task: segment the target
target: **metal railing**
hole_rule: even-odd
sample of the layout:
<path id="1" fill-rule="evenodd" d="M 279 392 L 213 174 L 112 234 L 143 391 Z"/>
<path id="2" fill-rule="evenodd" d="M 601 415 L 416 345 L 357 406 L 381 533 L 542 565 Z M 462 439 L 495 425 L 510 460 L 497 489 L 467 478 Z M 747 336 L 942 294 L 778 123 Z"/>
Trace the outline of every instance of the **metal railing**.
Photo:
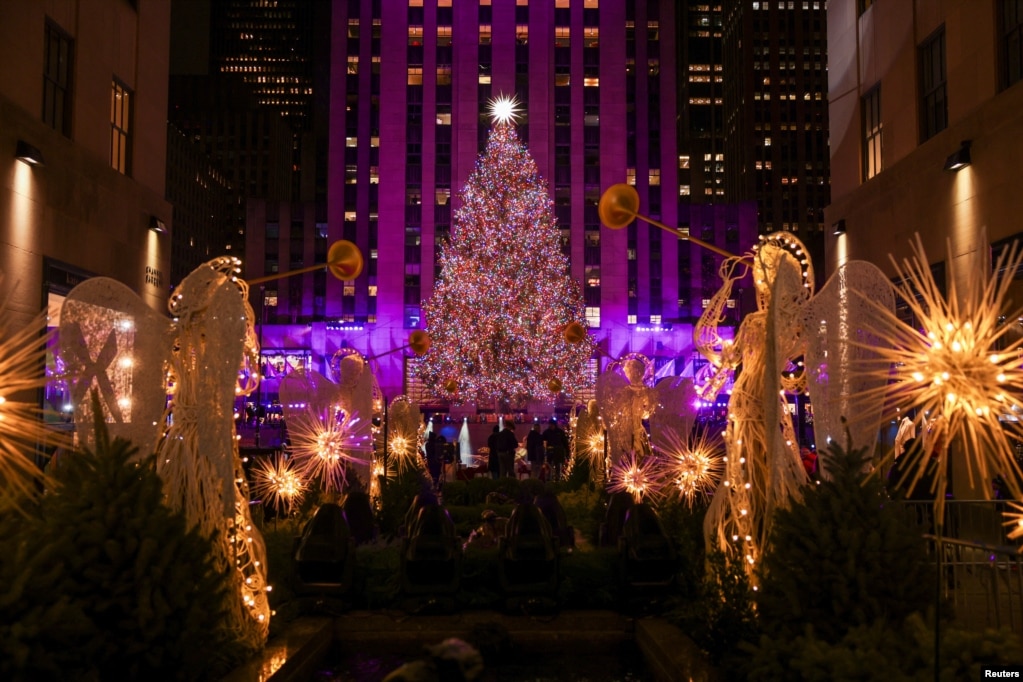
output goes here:
<path id="1" fill-rule="evenodd" d="M 941 595 L 952 608 L 955 622 L 970 630 L 1006 627 L 1017 633 L 1023 633 L 1023 554 L 1019 552 L 1020 542 L 1008 539 L 1003 512 L 1007 509 L 1004 501 L 969 501 L 949 500 L 946 505 L 941 537 L 936 536 L 933 502 L 915 501 L 899 502 L 910 522 L 918 527 L 929 544 L 931 560 L 941 559 Z"/>

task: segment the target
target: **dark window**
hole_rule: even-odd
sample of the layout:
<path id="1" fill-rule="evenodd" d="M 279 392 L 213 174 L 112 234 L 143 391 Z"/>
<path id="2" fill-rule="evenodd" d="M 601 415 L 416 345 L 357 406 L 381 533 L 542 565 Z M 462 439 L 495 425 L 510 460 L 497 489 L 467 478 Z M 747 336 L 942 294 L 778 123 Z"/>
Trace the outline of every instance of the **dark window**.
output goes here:
<path id="1" fill-rule="evenodd" d="M 1003 87 L 1008 87 L 1023 79 L 1023 0 L 1004 0 L 1000 3 L 1001 13 L 1003 64 Z"/>
<path id="2" fill-rule="evenodd" d="M 72 45 L 71 38 L 54 24 L 48 22 L 45 31 L 44 77 L 42 121 L 68 138 L 71 134 L 71 107 Z"/>
<path id="3" fill-rule="evenodd" d="M 947 127 L 948 120 L 946 83 L 945 32 L 943 26 L 920 46 L 921 84 L 921 141 L 927 140 Z"/>

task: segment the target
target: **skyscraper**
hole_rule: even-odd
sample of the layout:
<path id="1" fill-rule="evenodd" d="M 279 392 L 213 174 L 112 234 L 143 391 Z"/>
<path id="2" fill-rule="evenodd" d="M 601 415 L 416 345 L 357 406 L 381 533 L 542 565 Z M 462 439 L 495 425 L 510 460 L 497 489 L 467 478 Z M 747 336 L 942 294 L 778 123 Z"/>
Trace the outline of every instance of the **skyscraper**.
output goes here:
<path id="1" fill-rule="evenodd" d="M 722 55 L 722 9 L 720 0 L 687 0 L 679 4 L 677 21 L 679 78 L 679 170 L 680 196 L 695 204 L 720 203 L 726 200 L 724 180 L 724 73 Z"/>
<path id="2" fill-rule="evenodd" d="M 511 1 L 337 0 L 332 11 L 328 241 L 343 238 L 356 242 L 367 257 L 366 271 L 353 283 L 324 280 L 325 323 L 339 329 L 324 335 L 322 355 L 348 344 L 370 354 L 403 346 L 410 331 L 421 325 L 421 301 L 429 296 L 436 276 L 436 256 L 451 232 L 453 208 L 489 132 L 488 101 L 498 95 L 516 96 L 524 114 L 518 127 L 551 190 L 572 275 L 583 284 L 589 324 L 605 353 L 614 357 L 633 351 L 648 353 L 662 372 L 681 373 L 693 351 L 688 327 L 702 311 L 703 302 L 717 285 L 717 258 L 642 222 L 616 232 L 602 227 L 597 214 L 598 199 L 609 185 L 627 181 L 639 190 L 642 212 L 671 225 L 681 225 L 732 252 L 755 241 L 753 204 L 692 207 L 680 191 L 676 125 L 677 97 L 675 2 L 608 0 Z M 400 392 L 406 372 L 401 354 L 379 358 L 383 382 Z M 297 314 L 270 314 L 316 325 L 319 316 L 305 297 Z M 278 224 L 278 237 L 268 247 L 283 262 L 295 260 Z M 267 284 L 268 296 L 280 306 L 288 304 L 281 292 L 295 284 Z M 248 262 L 249 272 L 262 274 L 260 263 Z M 260 225 L 248 225 L 253 238 L 259 240 Z"/>
<path id="3" fill-rule="evenodd" d="M 824 209 L 830 201 L 830 184 L 828 122 L 827 2 L 823 0 L 723 0 L 724 129 L 725 200 L 730 201 L 756 200 L 761 232 L 787 231 L 795 233 L 806 245 L 816 263 L 823 259 Z"/>
<path id="4" fill-rule="evenodd" d="M 219 248 L 243 257 L 246 202 L 255 198 L 278 202 L 289 201 L 326 202 L 326 93 L 329 86 L 329 19 L 331 8 L 329 0 L 177 0 L 173 3 L 170 102 L 169 118 L 219 168 L 228 182 L 226 216 Z"/>

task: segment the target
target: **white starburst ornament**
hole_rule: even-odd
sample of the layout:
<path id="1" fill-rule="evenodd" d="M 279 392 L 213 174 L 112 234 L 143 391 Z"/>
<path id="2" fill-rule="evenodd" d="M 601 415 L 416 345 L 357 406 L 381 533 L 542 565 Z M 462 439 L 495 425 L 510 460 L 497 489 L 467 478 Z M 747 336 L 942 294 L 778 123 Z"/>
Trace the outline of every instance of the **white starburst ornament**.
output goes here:
<path id="1" fill-rule="evenodd" d="M 663 479 L 660 459 L 652 455 L 643 455 L 632 450 L 625 453 L 612 467 L 607 488 L 608 492 L 612 493 L 625 491 L 632 495 L 636 503 L 645 502 L 656 502 L 663 495 Z"/>
<path id="2" fill-rule="evenodd" d="M 672 486 L 680 499 L 692 510 L 698 500 L 706 500 L 717 485 L 724 470 L 723 462 L 724 444 L 719 437 L 709 435 L 704 431 L 697 437 L 690 439 L 682 439 L 675 431 L 665 431 L 654 443 L 654 448 L 664 459 L 666 484 Z"/>
<path id="3" fill-rule="evenodd" d="M 1012 539 L 1023 538 L 1023 504 L 1015 502 L 1008 502 L 1010 509 L 1002 513 L 1006 520 L 1004 524 L 1007 528 L 1007 538 Z M 1021 543 L 1018 549 L 1019 553 L 1023 553 L 1023 543 Z"/>
<path id="4" fill-rule="evenodd" d="M 867 404 L 887 396 L 888 404 L 902 413 L 913 411 L 932 419 L 922 447 L 909 454 L 907 481 L 914 486 L 936 464 L 932 489 L 939 519 L 943 510 L 950 454 L 965 462 L 970 487 L 990 498 L 993 478 L 1001 475 L 1013 498 L 1021 497 L 1021 471 L 1014 455 L 1013 441 L 1023 438 L 1023 424 L 1018 419 L 1023 410 L 1023 336 L 1014 335 L 1017 325 L 1005 322 L 1021 319 L 1023 307 L 1010 312 L 1012 278 L 998 273 L 1016 273 L 1023 264 L 1023 254 L 1016 243 L 1002 252 L 992 270 L 973 268 L 965 278 L 958 271 L 949 246 L 946 262 L 950 264 L 946 297 L 933 277 L 921 240 L 917 234 L 912 257 L 899 264 L 892 258 L 898 283 L 897 291 L 919 327 L 905 323 L 892 311 L 878 308 L 871 322 L 877 336 L 889 342 L 877 351 L 878 361 L 865 365 L 865 370 L 889 376 L 889 385 L 858 397 Z"/>
<path id="5" fill-rule="evenodd" d="M 40 339 L 40 333 L 45 327 L 45 320 L 39 317 L 12 334 L 8 329 L 5 303 L 0 308 L 0 510 L 11 508 L 19 511 L 35 489 L 35 482 L 42 472 L 31 458 L 31 454 L 40 443 L 58 444 L 57 433 L 47 429 L 42 417 L 42 411 L 32 402 L 16 399 L 15 396 L 29 397 L 32 391 L 44 385 L 45 378 L 40 375 L 39 368 L 43 363 L 46 351 L 46 338 Z M 62 438 L 59 444 L 67 445 Z"/>
<path id="6" fill-rule="evenodd" d="M 372 450 L 372 443 L 369 433 L 369 424 L 353 414 L 349 414 L 340 409 L 336 408 L 326 414 L 311 409 L 295 418 L 289 427 L 292 441 L 292 453 L 303 476 L 308 481 L 318 481 L 325 492 L 340 494 L 348 483 L 348 466 L 353 463 L 367 464 Z"/>
<path id="7" fill-rule="evenodd" d="M 294 460 L 282 456 L 262 459 L 255 466 L 253 472 L 253 491 L 256 496 L 262 499 L 265 506 L 273 508 L 278 514 L 290 515 L 297 505 L 300 504 L 306 490 L 306 486 L 300 474 L 294 466 Z"/>
<path id="8" fill-rule="evenodd" d="M 516 96 L 508 97 L 503 95 L 492 99 L 489 104 L 490 115 L 493 123 L 497 125 L 509 125 L 515 123 L 521 115 L 519 108 L 520 104 Z"/>

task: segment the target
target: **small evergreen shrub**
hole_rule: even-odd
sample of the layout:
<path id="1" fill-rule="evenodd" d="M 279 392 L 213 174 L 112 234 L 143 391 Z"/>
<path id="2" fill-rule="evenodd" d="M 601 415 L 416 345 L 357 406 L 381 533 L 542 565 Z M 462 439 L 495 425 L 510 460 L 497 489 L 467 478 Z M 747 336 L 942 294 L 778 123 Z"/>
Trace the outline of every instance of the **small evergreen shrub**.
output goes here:
<path id="1" fill-rule="evenodd" d="M 751 679 L 784 682 L 795 679 L 811 682 L 839 682 L 847 680 L 882 680 L 886 682 L 909 682 L 913 680 L 934 679 L 934 645 L 933 614 L 926 617 L 913 612 L 898 627 L 880 619 L 871 624 L 852 627 L 836 642 L 829 642 L 817 636 L 812 626 L 808 626 L 802 635 L 792 639 L 763 636 L 759 647 L 754 648 L 749 673 Z M 1018 666 L 1023 664 L 1023 642 L 1008 630 L 969 631 L 942 624 L 939 662 L 940 680 L 981 680 L 983 666 Z"/>
<path id="2" fill-rule="evenodd" d="M 596 543 L 600 525 L 603 519 L 605 500 L 600 492 L 587 486 L 582 486 L 575 489 L 558 492 L 558 500 L 565 512 L 566 517 L 577 533 L 592 543 Z"/>
<path id="3" fill-rule="evenodd" d="M 381 535 L 390 538 L 397 537 L 404 528 L 405 518 L 413 499 L 419 494 L 430 490 L 432 486 L 426 475 L 419 469 L 408 469 L 386 481 L 380 480 L 380 492 L 378 510 L 378 519 Z"/>
<path id="4" fill-rule="evenodd" d="M 452 481 L 443 484 L 442 489 L 445 506 L 468 506 L 486 504 L 488 495 L 494 492 L 513 503 L 524 501 L 530 501 L 538 494 L 546 489 L 547 484 L 537 479 L 519 479 L 507 477 L 495 479 L 485 476 L 478 476 L 468 481 Z"/>
<path id="5" fill-rule="evenodd" d="M 0 649 L 0 678 L 9 680 L 126 679 L 198 680 L 219 677 L 250 654 L 224 627 L 230 576 L 214 571 L 210 541 L 187 527 L 183 516 L 163 505 L 162 485 L 151 456 L 139 462 L 131 461 L 136 449 L 121 438 L 110 442 L 104 429 L 97 436 L 97 452 L 81 451 L 65 456 L 44 493 L 25 519 L 4 518 L 0 527 Z"/>
<path id="6" fill-rule="evenodd" d="M 705 569 L 696 582 L 695 594 L 680 594 L 673 608 L 665 614 L 666 619 L 684 631 L 705 651 L 713 664 L 719 668 L 727 679 L 745 679 L 745 666 L 749 655 L 742 648 L 756 641 L 759 633 L 753 598 L 754 593 L 741 564 L 733 561 L 729 562 L 721 552 L 715 551 L 706 556 Z"/>
<path id="7" fill-rule="evenodd" d="M 910 613 L 923 612 L 934 605 L 934 570 L 927 558 L 925 541 L 886 496 L 880 478 L 861 474 L 865 450 L 846 452 L 835 445 L 829 451 L 831 479 L 805 487 L 803 501 L 775 512 L 769 544 L 761 562 L 761 584 L 757 602 L 762 629 L 772 637 L 793 639 L 803 635 L 808 624 L 818 638 L 831 643 L 840 641 L 849 629 L 858 626 L 871 626 L 880 619 L 898 627 Z"/>

